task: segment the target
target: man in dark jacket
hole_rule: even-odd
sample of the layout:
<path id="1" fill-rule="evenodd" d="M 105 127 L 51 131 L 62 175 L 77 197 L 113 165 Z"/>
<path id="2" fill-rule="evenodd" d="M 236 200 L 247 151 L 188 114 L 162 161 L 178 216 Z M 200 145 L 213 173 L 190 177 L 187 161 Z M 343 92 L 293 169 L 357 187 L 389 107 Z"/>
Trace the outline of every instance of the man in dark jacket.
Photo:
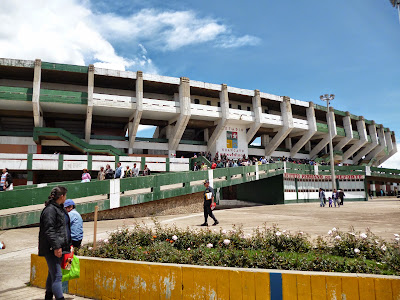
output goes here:
<path id="1" fill-rule="evenodd" d="M 343 189 L 340 189 L 340 190 L 338 194 L 340 205 L 343 205 L 343 201 L 345 196 Z"/>

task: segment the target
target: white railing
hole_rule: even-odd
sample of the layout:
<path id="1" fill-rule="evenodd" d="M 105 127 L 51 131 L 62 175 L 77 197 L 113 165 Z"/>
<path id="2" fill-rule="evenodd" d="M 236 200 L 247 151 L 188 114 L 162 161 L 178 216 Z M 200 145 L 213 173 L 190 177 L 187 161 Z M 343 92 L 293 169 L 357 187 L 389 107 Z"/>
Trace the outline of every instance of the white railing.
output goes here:
<path id="1" fill-rule="evenodd" d="M 114 95 L 104 94 L 94 93 L 93 98 L 94 105 L 101 106 L 117 107 L 121 107 L 125 108 L 126 107 L 131 108 L 133 103 L 136 103 L 136 99 L 135 97 Z"/>
<path id="2" fill-rule="evenodd" d="M 308 122 L 309 121 L 300 119 L 294 118 L 293 119 L 293 124 L 295 128 L 298 128 L 308 130 L 309 128 Z"/>
<path id="3" fill-rule="evenodd" d="M 162 100 L 155 99 L 143 98 L 143 108 L 144 110 L 155 111 L 166 112 L 175 113 L 179 113 L 180 111 L 180 106 L 179 102 L 174 101 Z"/>
<path id="4" fill-rule="evenodd" d="M 270 114 L 268 114 L 262 113 L 261 118 L 261 122 L 264 123 L 271 125 L 277 125 L 281 126 L 283 125 L 283 121 L 281 116 Z"/>
<path id="5" fill-rule="evenodd" d="M 219 118 L 221 117 L 221 108 L 219 107 L 207 105 L 195 104 L 191 104 L 191 114 L 194 115 L 205 116 Z"/>
<path id="6" fill-rule="evenodd" d="M 16 171 L 27 170 L 28 166 L 28 154 L 14 154 L 0 153 L 0 169 L 7 168 L 12 171 Z M 56 154 L 32 154 L 32 170 L 59 170 L 60 156 Z M 63 155 L 62 166 L 62 170 L 83 170 L 84 168 L 88 168 L 88 156 L 84 155 Z M 100 168 L 110 164 L 111 168 L 115 169 L 115 157 L 111 156 L 93 155 L 92 157 L 92 165 L 91 170 L 96 171 L 100 170 Z M 168 170 L 167 169 L 166 157 L 145 157 L 145 164 L 147 164 L 150 170 L 159 172 Z M 170 171 L 188 171 L 190 168 L 188 158 L 170 158 Z M 119 160 L 124 168 L 128 165 L 131 169 L 136 162 L 138 168 L 141 168 L 142 157 L 130 156 L 120 156 Z"/>

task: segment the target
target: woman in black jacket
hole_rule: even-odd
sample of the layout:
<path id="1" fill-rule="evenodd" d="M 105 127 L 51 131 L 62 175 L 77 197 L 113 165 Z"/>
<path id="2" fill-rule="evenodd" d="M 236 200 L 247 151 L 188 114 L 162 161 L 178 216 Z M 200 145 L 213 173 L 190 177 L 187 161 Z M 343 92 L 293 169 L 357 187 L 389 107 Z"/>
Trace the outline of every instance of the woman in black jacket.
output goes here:
<path id="1" fill-rule="evenodd" d="M 64 208 L 64 203 L 66 199 L 67 189 L 64 187 L 58 186 L 53 188 L 50 195 L 45 203 L 45 207 L 41 214 L 40 220 L 39 243 L 39 256 L 44 256 L 47 262 L 49 271 L 46 283 L 46 292 L 45 299 L 48 300 L 53 299 L 53 294 L 58 299 L 64 299 L 62 289 L 62 273 L 61 271 L 62 255 L 70 252 L 71 241 L 70 220 L 68 214 Z"/>

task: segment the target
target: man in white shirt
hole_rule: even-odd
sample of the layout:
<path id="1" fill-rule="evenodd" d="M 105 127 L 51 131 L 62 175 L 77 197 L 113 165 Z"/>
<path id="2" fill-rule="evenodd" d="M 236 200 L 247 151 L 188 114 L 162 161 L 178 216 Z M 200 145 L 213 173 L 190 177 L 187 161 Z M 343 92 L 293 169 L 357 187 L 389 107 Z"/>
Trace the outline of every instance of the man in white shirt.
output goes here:
<path id="1" fill-rule="evenodd" d="M 139 175 L 139 168 L 137 168 L 137 164 L 135 162 L 132 170 L 132 176 L 134 177 L 138 177 Z"/>

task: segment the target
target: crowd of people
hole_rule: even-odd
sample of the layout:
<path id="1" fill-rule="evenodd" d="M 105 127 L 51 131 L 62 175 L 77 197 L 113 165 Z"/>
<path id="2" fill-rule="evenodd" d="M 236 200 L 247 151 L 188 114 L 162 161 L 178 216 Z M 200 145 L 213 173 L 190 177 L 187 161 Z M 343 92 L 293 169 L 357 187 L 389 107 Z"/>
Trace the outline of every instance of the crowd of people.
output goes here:
<path id="1" fill-rule="evenodd" d="M 115 172 L 108 163 L 105 168 L 101 167 L 97 175 L 97 180 L 115 179 L 120 178 L 139 177 L 140 175 L 145 176 L 151 175 L 151 172 L 149 168 L 146 163 L 141 174 L 139 169 L 135 162 L 132 169 L 128 166 L 125 167 L 125 169 L 119 161 L 115 170 Z M 81 182 L 91 182 L 91 176 L 87 169 L 83 169 L 82 180 Z"/>
<path id="2" fill-rule="evenodd" d="M 332 195 L 331 197 L 326 198 L 325 190 L 321 188 L 319 190 L 320 207 L 325 207 L 328 202 L 329 207 L 339 207 L 344 204 L 343 203 L 345 195 L 343 189 L 340 189 L 338 193 L 336 189 L 333 190 Z"/>
<path id="3" fill-rule="evenodd" d="M 211 162 L 211 169 L 219 168 L 232 167 L 258 165 L 280 162 L 288 162 L 296 164 L 317 165 L 327 165 L 328 163 L 324 162 L 318 163 L 313 160 L 309 159 L 295 159 L 288 157 L 272 157 L 274 158 L 261 157 L 257 158 L 255 156 L 251 158 L 244 155 L 237 159 L 230 159 L 227 154 L 223 153 L 216 153 L 213 158 L 210 152 L 200 152 L 199 155 L 205 158 Z M 201 163 L 201 165 L 194 163 L 192 171 L 205 170 L 209 167 L 204 163 Z M 196 152 L 192 158 L 197 158 Z"/>

